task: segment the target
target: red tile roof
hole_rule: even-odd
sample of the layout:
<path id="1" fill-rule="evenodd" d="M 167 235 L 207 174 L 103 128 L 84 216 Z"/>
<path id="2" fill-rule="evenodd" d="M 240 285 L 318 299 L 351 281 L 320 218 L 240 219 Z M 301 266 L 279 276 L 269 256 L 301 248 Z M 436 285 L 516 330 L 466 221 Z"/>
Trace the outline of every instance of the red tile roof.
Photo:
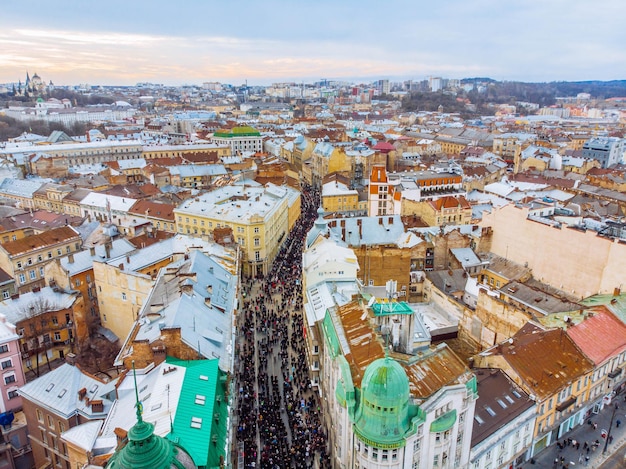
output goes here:
<path id="1" fill-rule="evenodd" d="M 603 306 L 593 309 L 593 314 L 586 317 L 582 322 L 567 329 L 567 334 L 583 352 L 588 357 L 597 365 L 602 363 L 610 357 L 617 355 L 626 350 L 626 325 Z"/>

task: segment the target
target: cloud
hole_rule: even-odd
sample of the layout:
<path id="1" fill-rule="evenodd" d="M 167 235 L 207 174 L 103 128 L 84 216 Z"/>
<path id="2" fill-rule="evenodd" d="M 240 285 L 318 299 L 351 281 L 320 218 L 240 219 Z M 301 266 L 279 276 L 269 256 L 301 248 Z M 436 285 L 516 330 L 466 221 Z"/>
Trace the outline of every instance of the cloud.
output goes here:
<path id="1" fill-rule="evenodd" d="M 461 78 L 466 76 L 485 75 L 500 79 L 533 80 L 617 79 L 626 76 L 626 30 L 622 25 L 623 3 L 612 0 L 552 0 L 548 2 L 536 0 L 475 0 L 471 2 L 456 0 L 432 3 L 426 9 L 418 3 L 392 0 L 383 3 L 365 0 L 358 3 L 323 0 L 303 2 L 240 0 L 235 8 L 232 3 L 185 0 L 170 17 L 162 13 L 171 10 L 171 3 L 163 0 L 111 0 L 95 15 L 87 8 L 77 8 L 73 0 L 37 1 L 37 6 L 17 4 L 0 17 L 0 82 L 15 81 L 29 69 L 56 83 L 132 84 L 131 80 L 176 84 L 214 80 L 230 82 L 252 79 L 261 82 L 301 80 L 307 78 L 399 77 L 421 79 L 433 75 Z M 592 21 L 599 11 L 603 12 L 602 21 Z"/>

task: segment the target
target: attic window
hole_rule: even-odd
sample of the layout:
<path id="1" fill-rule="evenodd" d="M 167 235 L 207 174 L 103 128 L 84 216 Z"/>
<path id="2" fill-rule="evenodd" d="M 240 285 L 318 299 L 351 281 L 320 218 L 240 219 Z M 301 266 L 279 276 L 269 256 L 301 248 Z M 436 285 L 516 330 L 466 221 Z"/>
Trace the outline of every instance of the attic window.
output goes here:
<path id="1" fill-rule="evenodd" d="M 512 404 L 515 402 L 508 394 L 504 396 L 507 401 Z"/>
<path id="2" fill-rule="evenodd" d="M 98 385 L 96 384 L 92 386 L 89 391 L 91 393 L 95 393 L 97 391 L 98 387 Z"/>
<path id="3" fill-rule="evenodd" d="M 59 392 L 58 397 L 59 398 L 61 398 L 66 394 L 67 390 L 68 389 L 63 389 Z"/>
<path id="4" fill-rule="evenodd" d="M 474 417 L 474 418 L 479 425 L 480 425 L 484 424 L 484 420 L 482 420 L 479 416 L 475 414 Z"/>
<path id="5" fill-rule="evenodd" d="M 204 381 L 208 381 L 209 378 L 207 377 L 209 376 L 201 375 L 200 374 L 199 379 Z"/>
<path id="6" fill-rule="evenodd" d="M 195 404 L 201 405 L 205 405 L 206 399 L 206 397 L 202 395 L 196 395 L 195 398 Z"/>
<path id="7" fill-rule="evenodd" d="M 202 418 L 194 417 L 192 417 L 190 426 L 193 428 L 200 429 L 202 426 Z"/>
<path id="8" fill-rule="evenodd" d="M 487 413 L 493 417 L 497 416 L 496 415 L 495 411 L 490 407 L 489 406 L 485 406 L 485 409 Z"/>
<path id="9" fill-rule="evenodd" d="M 515 397 L 520 398 L 521 398 L 521 394 L 516 390 L 513 390 L 512 392 Z"/>
<path id="10" fill-rule="evenodd" d="M 151 407 L 151 411 L 155 411 L 161 408 L 162 407 L 162 403 L 157 403 L 159 404 L 154 405 Z"/>
<path id="11" fill-rule="evenodd" d="M 45 390 L 46 392 L 50 392 L 54 387 L 55 385 L 54 383 L 50 383 L 46 388 Z"/>
<path id="12" fill-rule="evenodd" d="M 504 401 L 500 399 L 496 399 L 496 402 L 504 409 L 506 409 L 508 406 Z"/>

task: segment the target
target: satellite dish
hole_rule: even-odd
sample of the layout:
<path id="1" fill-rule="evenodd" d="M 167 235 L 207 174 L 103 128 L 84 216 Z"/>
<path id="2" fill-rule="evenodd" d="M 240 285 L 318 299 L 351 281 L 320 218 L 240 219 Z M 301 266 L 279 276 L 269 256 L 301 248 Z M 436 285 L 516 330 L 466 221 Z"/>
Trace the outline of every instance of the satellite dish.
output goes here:
<path id="1" fill-rule="evenodd" d="M 368 302 L 368 307 L 371 307 L 374 303 L 376 301 L 376 297 L 374 296 L 372 296 Z"/>

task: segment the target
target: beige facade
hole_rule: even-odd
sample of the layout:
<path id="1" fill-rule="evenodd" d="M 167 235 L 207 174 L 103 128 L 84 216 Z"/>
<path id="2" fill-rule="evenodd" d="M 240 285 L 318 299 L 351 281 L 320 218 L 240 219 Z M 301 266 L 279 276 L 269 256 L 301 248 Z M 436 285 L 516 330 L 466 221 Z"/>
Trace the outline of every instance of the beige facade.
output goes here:
<path id="1" fill-rule="evenodd" d="M 44 266 L 54 258 L 62 257 L 80 250 L 82 245 L 81 237 L 76 230 L 69 226 L 64 226 L 20 239 L 3 243 L 0 247 L 0 267 L 15 279 L 17 289 L 19 293 L 27 292 L 36 287 L 43 287 L 45 283 Z"/>
<path id="2" fill-rule="evenodd" d="M 160 268 L 166 265 L 171 261 L 171 257 L 166 254 L 160 259 L 148 264 L 137 270 L 129 270 L 130 256 L 126 258 L 126 262 L 122 261 L 118 263 L 114 261 L 93 263 L 93 272 L 99 306 L 100 319 L 103 326 L 111 330 L 122 341 L 128 334 L 137 318 L 142 304 L 154 285 L 154 279 Z M 139 251 L 136 256 L 142 256 Z"/>
<path id="3" fill-rule="evenodd" d="M 626 245 L 597 235 L 594 231 L 581 231 L 564 227 L 557 228 L 527 219 L 529 209 L 508 205 L 484 215 L 480 226 L 492 228 L 491 241 L 491 252 L 528 267 L 533 270 L 533 276 L 541 281 L 581 298 L 598 293 L 612 293 L 615 288 L 623 284 L 626 273 L 624 261 L 626 257 Z"/>

